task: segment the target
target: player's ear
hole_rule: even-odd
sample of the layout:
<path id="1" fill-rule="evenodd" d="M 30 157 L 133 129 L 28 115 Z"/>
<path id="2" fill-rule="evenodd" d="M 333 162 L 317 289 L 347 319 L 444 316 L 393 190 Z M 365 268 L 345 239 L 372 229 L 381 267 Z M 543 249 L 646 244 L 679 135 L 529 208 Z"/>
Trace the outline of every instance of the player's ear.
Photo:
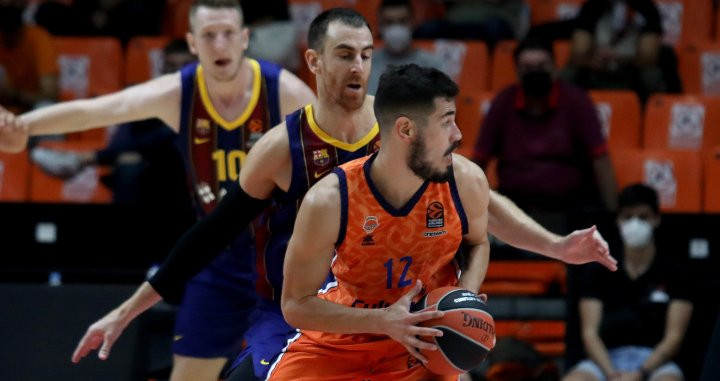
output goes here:
<path id="1" fill-rule="evenodd" d="M 316 50 L 308 48 L 305 52 L 305 59 L 309 69 L 313 74 L 317 75 L 319 71 L 320 67 L 319 61 L 320 59 L 319 53 Z"/>
<path id="2" fill-rule="evenodd" d="M 394 130 L 396 134 L 400 139 L 400 140 L 409 142 L 413 139 L 416 133 L 414 128 L 414 124 L 412 123 L 410 119 L 404 116 L 399 116 L 395 121 Z"/>
<path id="3" fill-rule="evenodd" d="M 194 36 L 191 32 L 187 32 L 185 37 L 190 51 L 192 54 L 197 56 L 197 50 L 195 46 L 195 41 Z"/>
<path id="4" fill-rule="evenodd" d="M 248 50 L 250 35 L 249 37 L 250 32 L 248 28 L 244 26 L 241 30 L 241 42 L 243 50 L 244 51 Z"/>

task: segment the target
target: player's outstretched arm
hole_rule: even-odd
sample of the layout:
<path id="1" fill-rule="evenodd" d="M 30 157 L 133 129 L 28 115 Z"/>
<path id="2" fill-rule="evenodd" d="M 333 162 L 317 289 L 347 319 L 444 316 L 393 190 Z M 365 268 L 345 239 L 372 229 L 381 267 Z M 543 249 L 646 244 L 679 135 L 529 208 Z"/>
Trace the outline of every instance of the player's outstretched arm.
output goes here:
<path id="1" fill-rule="evenodd" d="M 418 281 L 409 292 L 390 307 L 382 309 L 353 308 L 324 300 L 316 297 L 326 277 L 340 229 L 341 214 L 339 184 L 338 177 L 333 174 L 326 177 L 311 188 L 305 197 L 299 211 L 293 234 L 289 243 L 284 265 L 284 281 L 282 297 L 282 310 L 285 318 L 290 325 L 303 329 L 334 333 L 357 334 L 361 333 L 384 334 L 403 344 L 410 352 L 423 361 L 426 359 L 418 353 L 417 348 L 434 350 L 435 346 L 418 340 L 415 336 L 440 336 L 442 331 L 415 326 L 418 322 L 443 316 L 441 311 L 429 312 L 409 313 L 411 299 L 420 292 L 422 286 Z"/>
<path id="2" fill-rule="evenodd" d="M 453 155 L 453 162 L 455 179 L 468 222 L 468 231 L 463 238 L 463 244 L 468 246 L 466 266 L 463 270 L 460 280 L 460 286 L 478 294 L 488 268 L 490 253 L 487 231 L 488 227 L 488 220 L 489 186 L 483 171 L 473 162 L 459 155 Z"/>
<path id="3" fill-rule="evenodd" d="M 16 153 L 22 151 L 27 146 L 28 136 L 29 136 L 26 125 L 12 113 L 0 106 L 0 152 Z"/>
<path id="4" fill-rule="evenodd" d="M 110 353 L 111 348 L 127 326 L 137 316 L 161 300 L 160 295 L 154 291 L 148 282 L 144 282 L 132 296 L 119 306 L 97 321 L 90 326 L 78 344 L 71 358 L 72 362 L 77 363 L 94 350 L 98 350 L 98 357 L 102 360 L 107 359 Z"/>
<path id="5" fill-rule="evenodd" d="M 592 262 L 598 262 L 612 271 L 617 270 L 617 261 L 611 256 L 607 243 L 599 233 L 595 226 L 582 230 L 577 230 L 566 236 L 559 236 L 547 230 L 527 215 L 508 198 L 496 192 L 491 190 L 489 208 L 489 232 L 512 246 L 538 253 L 571 264 L 582 264 Z"/>
<path id="6" fill-rule="evenodd" d="M 179 112 L 181 93 L 180 72 L 166 75 L 138 85 L 133 86 L 118 92 L 92 98 L 59 103 L 25 113 L 19 116 L 29 129 L 30 135 L 40 135 L 66 133 L 79 131 L 126 122 L 140 120 L 157 117 L 177 131 L 179 124 Z"/>

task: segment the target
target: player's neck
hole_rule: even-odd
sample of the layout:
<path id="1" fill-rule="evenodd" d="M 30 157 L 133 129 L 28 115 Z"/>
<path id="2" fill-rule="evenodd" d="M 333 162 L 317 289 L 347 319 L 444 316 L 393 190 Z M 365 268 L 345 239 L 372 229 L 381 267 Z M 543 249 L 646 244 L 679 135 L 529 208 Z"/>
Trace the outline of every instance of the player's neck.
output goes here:
<path id="1" fill-rule="evenodd" d="M 208 94 L 213 105 L 221 114 L 226 119 L 233 119 L 244 111 L 252 96 L 253 71 L 247 60 L 243 60 L 237 75 L 233 79 L 225 81 L 218 80 L 207 74 L 205 78 Z"/>
<path id="2" fill-rule="evenodd" d="M 406 163 L 406 159 L 401 155 L 393 154 L 401 151 L 392 147 L 386 147 L 382 146 L 371 166 L 370 176 L 374 184 L 386 201 L 396 208 L 402 208 L 415 194 L 425 181 L 413 173 Z"/>
<path id="3" fill-rule="evenodd" d="M 319 97 L 318 101 L 313 105 L 313 117 L 320 128 L 325 132 L 334 138 L 347 143 L 354 143 L 366 136 L 370 131 L 375 123 L 375 118 L 372 104 L 374 97 L 366 96 L 364 103 L 360 108 L 353 110 L 348 110 L 337 103 L 324 97 Z"/>

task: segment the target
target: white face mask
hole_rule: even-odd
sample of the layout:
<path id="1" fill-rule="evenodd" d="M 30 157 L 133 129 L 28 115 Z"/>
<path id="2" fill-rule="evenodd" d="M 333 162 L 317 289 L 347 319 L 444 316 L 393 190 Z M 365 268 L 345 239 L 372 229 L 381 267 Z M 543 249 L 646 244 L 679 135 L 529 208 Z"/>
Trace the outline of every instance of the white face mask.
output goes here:
<path id="1" fill-rule="evenodd" d="M 647 246 L 651 242 L 653 230 L 652 225 L 648 222 L 637 217 L 635 217 L 620 223 L 620 231 L 625 245 L 631 248 L 639 248 Z"/>
<path id="2" fill-rule="evenodd" d="M 383 39 L 387 50 L 393 53 L 399 53 L 404 51 L 410 46 L 412 39 L 412 31 L 406 25 L 398 24 L 392 24 L 383 29 Z"/>

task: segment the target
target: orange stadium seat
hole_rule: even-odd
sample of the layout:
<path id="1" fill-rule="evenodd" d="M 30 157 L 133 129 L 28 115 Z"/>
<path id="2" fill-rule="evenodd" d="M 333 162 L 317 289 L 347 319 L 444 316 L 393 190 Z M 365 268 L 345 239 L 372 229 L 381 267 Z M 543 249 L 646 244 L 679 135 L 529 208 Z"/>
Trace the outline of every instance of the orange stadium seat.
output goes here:
<path id="1" fill-rule="evenodd" d="M 708 151 L 705 156 L 704 175 L 704 196 L 703 211 L 707 213 L 720 213 L 720 146 Z"/>
<path id="2" fill-rule="evenodd" d="M 686 95 L 663 95 L 659 94 L 651 97 L 646 106 L 644 126 L 644 136 L 643 143 L 645 148 L 652 149 L 698 150 L 708 149 L 720 144 L 720 98 Z"/>
<path id="3" fill-rule="evenodd" d="M 194 0 L 168 0 L 165 7 L 165 12 L 163 22 L 164 35 L 165 35 L 171 38 L 185 38 L 186 33 L 189 32 L 189 10 Z"/>
<path id="4" fill-rule="evenodd" d="M 688 0 L 655 0 L 659 10 L 661 18 L 662 26 L 664 32 L 663 37 L 664 42 L 670 45 L 676 45 L 682 42 L 691 43 L 705 41 L 711 38 L 712 32 L 712 2 L 708 1 Z"/>
<path id="5" fill-rule="evenodd" d="M 122 88 L 123 72 L 123 53 L 120 43 L 117 39 L 109 37 L 56 37 L 55 41 L 58 54 L 58 61 L 60 72 L 59 84 L 60 88 L 60 100 L 66 100 L 93 97 L 117 91 Z M 69 135 L 69 140 L 86 140 L 100 142 L 105 142 L 107 138 L 106 129 L 95 129 Z"/>
<path id="6" fill-rule="evenodd" d="M 0 153 L 0 201 L 7 202 L 23 202 L 28 200 L 29 187 L 29 162 L 27 150 L 16 154 Z"/>
<path id="7" fill-rule="evenodd" d="M 619 149 L 637 149 L 641 147 L 642 126 L 641 121 L 641 109 L 639 100 L 636 94 L 631 91 L 599 90 L 592 90 L 589 94 L 595 104 L 604 134 L 607 139 L 611 151 Z"/>
<path id="8" fill-rule="evenodd" d="M 663 212 L 692 213 L 700 213 L 702 201 L 702 160 L 700 152 L 661 150 L 623 150 L 614 152 L 611 158 L 613 162 L 619 189 L 634 183 L 645 183 L 657 190 Z"/>
<path id="9" fill-rule="evenodd" d="M 110 203 L 112 199 L 112 192 L 99 181 L 100 176 L 107 173 L 107 170 L 96 166 L 88 167 L 73 178 L 68 180 L 63 180 L 45 173 L 38 166 L 33 164 L 30 171 L 31 179 L 30 201 L 37 202 L 64 203 L 70 202 L 83 203 Z M 41 144 L 45 147 L 73 151 L 87 151 L 99 149 L 103 146 L 94 142 L 82 141 L 48 141 Z"/>
<path id="10" fill-rule="evenodd" d="M 499 261 L 493 260 L 489 266 L 481 291 L 490 295 L 542 295 L 548 293 L 553 286 L 559 286 L 564 292 L 566 285 L 566 270 L 564 264 L 556 261 L 512 260 L 505 260 Z"/>
<path id="11" fill-rule="evenodd" d="M 720 95 L 720 43 L 714 42 L 685 43 L 676 48 L 679 56 L 679 69 L 685 93 L 707 95 Z"/>
<path id="12" fill-rule="evenodd" d="M 415 40 L 414 45 L 419 48 L 425 49 L 434 53 L 439 56 L 444 65 L 443 70 L 455 80 L 458 84 L 462 93 L 471 94 L 483 94 L 487 88 L 488 64 L 488 54 L 487 47 L 484 42 L 478 41 L 464 41 L 439 39 L 437 40 Z"/>
<path id="13" fill-rule="evenodd" d="M 531 21 L 533 25 L 550 22 L 570 19 L 575 17 L 579 12 L 580 8 L 585 1 L 586 0 L 530 0 L 531 14 Z"/>
<path id="14" fill-rule="evenodd" d="M 517 76 L 513 54 L 517 45 L 517 41 L 511 40 L 505 40 L 496 44 L 492 56 L 490 80 L 490 89 L 497 92 L 514 83 L 517 82 Z"/>
<path id="15" fill-rule="evenodd" d="M 561 320 L 530 320 L 526 321 L 514 320 L 495 320 L 496 337 L 502 337 L 511 336 L 532 343 L 539 352 L 548 356 L 554 357 L 563 356 L 565 349 L 564 343 L 565 333 L 565 322 Z"/>
<path id="16" fill-rule="evenodd" d="M 142 36 L 132 38 L 127 45 L 125 60 L 124 82 L 126 86 L 141 83 L 158 76 L 162 74 L 163 58 L 163 49 L 169 43 L 170 38 L 163 36 Z"/>

